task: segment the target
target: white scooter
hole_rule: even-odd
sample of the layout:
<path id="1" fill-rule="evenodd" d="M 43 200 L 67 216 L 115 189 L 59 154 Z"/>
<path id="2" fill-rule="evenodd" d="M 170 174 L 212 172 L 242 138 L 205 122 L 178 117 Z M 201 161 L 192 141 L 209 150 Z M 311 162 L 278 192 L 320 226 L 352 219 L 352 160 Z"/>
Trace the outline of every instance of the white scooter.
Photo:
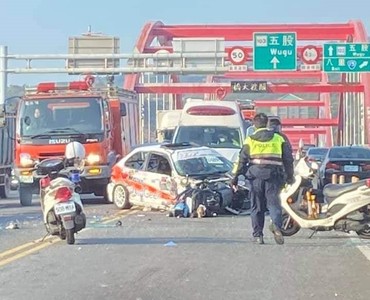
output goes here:
<path id="1" fill-rule="evenodd" d="M 40 191 L 41 205 L 43 213 L 43 220 L 47 230 L 48 234 L 59 236 L 62 239 L 66 239 L 68 244 L 75 244 L 75 233 L 86 227 L 86 218 L 79 193 L 81 192 L 80 181 L 80 173 L 83 169 L 83 161 L 85 157 L 85 151 L 83 145 L 77 142 L 72 142 L 66 145 L 65 159 L 53 158 L 44 160 L 36 165 L 36 174 L 41 175 L 40 184 Z"/>
<path id="2" fill-rule="evenodd" d="M 370 239 L 370 216 L 368 210 L 370 203 L 370 178 L 353 183 L 339 184 L 329 184 L 325 186 L 323 193 L 326 203 L 322 204 L 316 202 L 314 191 L 309 189 L 302 193 L 302 187 L 308 180 L 313 178 L 318 168 L 317 162 L 310 164 L 302 157 L 298 162 L 295 168 L 295 182 L 291 185 L 287 185 L 282 191 L 280 195 L 283 212 L 283 222 L 282 231 L 283 235 L 288 236 L 294 235 L 302 228 L 306 228 L 314 230 L 310 238 L 318 231 L 323 231 L 336 230 L 346 232 L 355 231 L 361 238 Z"/>

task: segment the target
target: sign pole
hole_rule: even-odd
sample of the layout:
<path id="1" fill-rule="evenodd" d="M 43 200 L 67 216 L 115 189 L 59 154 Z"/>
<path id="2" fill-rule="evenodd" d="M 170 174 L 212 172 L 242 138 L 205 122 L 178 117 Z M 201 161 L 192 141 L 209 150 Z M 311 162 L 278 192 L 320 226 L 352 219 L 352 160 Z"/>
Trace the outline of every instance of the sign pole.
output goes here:
<path id="1" fill-rule="evenodd" d="M 4 106 L 6 96 L 7 84 L 7 47 L 5 46 L 1 46 L 0 44 L 0 111 L 3 104 Z"/>

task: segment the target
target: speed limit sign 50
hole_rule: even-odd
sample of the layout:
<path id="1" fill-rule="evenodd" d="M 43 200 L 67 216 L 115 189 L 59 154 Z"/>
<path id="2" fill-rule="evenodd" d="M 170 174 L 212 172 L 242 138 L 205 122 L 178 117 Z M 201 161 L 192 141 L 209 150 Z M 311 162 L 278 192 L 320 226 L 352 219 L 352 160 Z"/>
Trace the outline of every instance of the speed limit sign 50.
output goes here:
<path id="1" fill-rule="evenodd" d="M 243 47 L 234 47 L 230 49 L 229 54 L 229 60 L 233 63 L 231 64 L 238 65 L 245 64 L 246 60 L 247 62 L 247 57 L 246 52 Z"/>

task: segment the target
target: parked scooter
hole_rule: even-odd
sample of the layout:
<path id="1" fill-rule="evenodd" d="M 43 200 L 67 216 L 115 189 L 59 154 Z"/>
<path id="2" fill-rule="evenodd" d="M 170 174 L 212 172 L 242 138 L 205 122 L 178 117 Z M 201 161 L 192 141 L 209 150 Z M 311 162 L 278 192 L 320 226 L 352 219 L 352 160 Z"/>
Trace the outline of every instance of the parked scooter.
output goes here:
<path id="1" fill-rule="evenodd" d="M 361 238 L 370 239 L 370 216 L 367 208 L 370 203 L 370 178 L 353 183 L 341 184 L 329 184 L 324 188 L 323 192 L 325 204 L 316 203 L 315 190 L 309 189 L 302 193 L 300 188 L 310 179 L 314 177 L 318 169 L 318 165 L 314 161 L 311 165 L 302 157 L 298 162 L 295 168 L 295 182 L 291 185 L 286 186 L 280 194 L 283 211 L 283 222 L 282 231 L 283 235 L 288 236 L 294 235 L 302 228 L 306 228 L 314 230 L 311 236 L 318 231 L 325 231 L 334 230 L 346 232 L 355 231 Z"/>
<path id="2" fill-rule="evenodd" d="M 36 173 L 43 178 L 40 179 L 40 197 L 44 223 L 49 234 L 59 236 L 62 240 L 66 239 L 68 244 L 75 244 L 75 233 L 86 227 L 86 218 L 79 193 L 81 192 L 80 179 L 80 173 L 83 169 L 85 154 L 85 150 L 82 144 L 77 142 L 72 142 L 66 145 L 65 159 L 53 158 L 44 160 L 36 165 Z"/>

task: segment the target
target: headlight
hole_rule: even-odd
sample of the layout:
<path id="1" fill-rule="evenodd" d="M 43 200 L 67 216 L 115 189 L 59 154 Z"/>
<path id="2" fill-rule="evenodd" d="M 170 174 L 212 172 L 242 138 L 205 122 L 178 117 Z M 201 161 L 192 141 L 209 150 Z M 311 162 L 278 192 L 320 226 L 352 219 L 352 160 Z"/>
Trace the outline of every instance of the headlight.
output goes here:
<path id="1" fill-rule="evenodd" d="M 34 160 L 32 159 L 30 154 L 28 153 L 21 153 L 20 156 L 20 165 L 23 167 L 29 167 L 34 165 Z"/>
<path id="2" fill-rule="evenodd" d="M 100 155 L 96 154 L 90 154 L 88 155 L 86 160 L 89 165 L 91 165 L 99 163 L 101 159 Z"/>
<path id="3" fill-rule="evenodd" d="M 182 178 L 180 182 L 181 185 L 185 187 L 188 185 L 189 181 L 189 179 L 187 178 Z"/>

